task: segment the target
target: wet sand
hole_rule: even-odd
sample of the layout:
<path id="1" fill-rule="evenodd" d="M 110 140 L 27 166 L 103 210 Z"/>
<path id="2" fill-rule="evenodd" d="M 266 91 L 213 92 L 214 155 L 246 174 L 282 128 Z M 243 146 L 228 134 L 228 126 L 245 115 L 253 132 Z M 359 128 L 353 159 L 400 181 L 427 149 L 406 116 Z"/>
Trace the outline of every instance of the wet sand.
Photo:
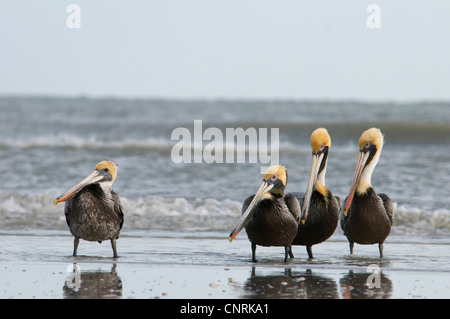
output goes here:
<path id="1" fill-rule="evenodd" d="M 431 243 L 415 248 L 416 244 L 393 240 L 385 244 L 386 257 L 382 260 L 377 257 L 378 250 L 376 245 L 365 246 L 355 245 L 355 257 L 348 256 L 347 245 L 338 234 L 326 242 L 313 248 L 316 257 L 313 261 L 307 259 L 304 247 L 294 247 L 295 259 L 283 263 L 283 247 L 257 247 L 257 263 L 250 262 L 250 246 L 246 238 L 241 238 L 230 244 L 223 238 L 217 238 L 210 234 L 201 236 L 170 237 L 163 233 L 153 237 L 129 236 L 125 234 L 118 241 L 119 258 L 112 259 L 110 245 L 106 242 L 101 245 L 82 241 L 79 248 L 80 257 L 70 257 L 72 238 L 62 232 L 48 232 L 37 235 L 32 233 L 4 233 L 0 235 L 2 248 L 0 255 L 0 298 L 31 299 L 91 298 L 180 299 L 244 299 L 248 298 L 295 299 L 402 298 L 450 298 L 450 285 L 448 263 L 448 243 Z"/>

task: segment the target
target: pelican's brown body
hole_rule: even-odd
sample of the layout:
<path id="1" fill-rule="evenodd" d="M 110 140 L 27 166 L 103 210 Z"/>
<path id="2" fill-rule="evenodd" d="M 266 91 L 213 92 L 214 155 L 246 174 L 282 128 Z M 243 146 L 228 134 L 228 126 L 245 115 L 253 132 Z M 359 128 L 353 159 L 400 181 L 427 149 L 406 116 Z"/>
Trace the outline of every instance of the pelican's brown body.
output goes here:
<path id="1" fill-rule="evenodd" d="M 254 214 L 252 218 L 245 227 L 248 238 L 252 245 L 252 261 L 256 261 L 255 255 L 256 245 L 263 246 L 282 246 L 286 248 L 285 255 L 285 261 L 287 261 L 288 256 L 293 257 L 291 250 L 291 244 L 297 233 L 297 229 L 300 216 L 300 212 L 299 205 L 296 198 L 290 194 L 286 194 L 285 196 L 277 198 L 270 198 L 261 200 L 254 209 Z M 245 212 L 255 195 L 247 198 L 243 203 L 242 212 Z"/>
<path id="2" fill-rule="evenodd" d="M 353 253 L 353 247 L 354 243 L 363 244 L 379 244 L 380 248 L 380 257 L 383 257 L 383 243 L 390 233 L 393 222 L 393 212 L 394 208 L 391 199 L 385 194 L 377 194 L 371 186 L 364 195 L 356 194 L 348 211 L 347 216 L 341 215 L 341 227 L 350 244 L 351 253 Z"/>
<path id="3" fill-rule="evenodd" d="M 124 218 L 120 201 L 119 195 L 112 190 L 108 196 L 98 184 L 95 184 L 84 187 L 78 194 L 66 201 L 65 206 L 65 217 L 71 233 L 74 237 L 90 241 L 96 241 L 101 242 L 105 240 L 116 240 L 123 225 Z"/>
<path id="4" fill-rule="evenodd" d="M 305 223 L 299 223 L 297 234 L 291 245 L 299 245 L 306 246 L 307 252 L 310 259 L 313 259 L 312 246 L 323 242 L 332 236 L 336 229 L 339 221 L 340 202 L 339 197 L 335 197 L 330 190 L 325 198 L 319 191 L 314 191 L 311 196 L 311 205 L 309 209 L 309 216 Z M 298 200 L 302 208 L 303 206 L 305 193 L 292 193 Z"/>

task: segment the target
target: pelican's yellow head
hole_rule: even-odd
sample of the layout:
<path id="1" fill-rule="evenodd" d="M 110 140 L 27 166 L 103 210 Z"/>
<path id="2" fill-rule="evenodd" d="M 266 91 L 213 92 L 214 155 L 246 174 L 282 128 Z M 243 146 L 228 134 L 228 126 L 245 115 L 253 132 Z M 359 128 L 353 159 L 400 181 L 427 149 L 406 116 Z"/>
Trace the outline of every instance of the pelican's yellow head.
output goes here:
<path id="1" fill-rule="evenodd" d="M 331 144 L 331 139 L 329 135 L 327 130 L 324 128 L 317 128 L 311 135 L 311 146 L 313 153 L 313 154 L 317 154 L 318 152 L 322 150 L 326 147 L 330 148 Z"/>
<path id="2" fill-rule="evenodd" d="M 364 148 L 368 148 L 371 145 L 375 146 L 377 151 L 381 150 L 382 146 L 383 146 L 384 140 L 383 136 L 381 132 L 378 128 L 371 128 L 363 132 L 359 140 L 359 147 L 362 152 Z"/>
<path id="3" fill-rule="evenodd" d="M 272 195 L 280 196 L 284 196 L 284 190 L 287 184 L 288 175 L 285 167 L 280 165 L 275 165 L 268 168 L 264 174 L 263 183 L 268 187 L 263 195 L 261 199 L 272 198 Z"/>
<path id="4" fill-rule="evenodd" d="M 267 181 L 271 180 L 269 179 L 275 180 L 277 179 L 281 181 L 282 185 L 285 187 L 287 183 L 287 171 L 285 167 L 280 165 L 275 165 L 268 168 L 265 173 L 264 176 L 263 180 L 267 182 Z"/>
<path id="5" fill-rule="evenodd" d="M 111 176 L 110 182 L 113 183 L 117 175 L 117 165 L 115 162 L 111 161 L 102 161 L 96 165 L 95 170 L 100 171 L 104 171 L 110 174 Z"/>

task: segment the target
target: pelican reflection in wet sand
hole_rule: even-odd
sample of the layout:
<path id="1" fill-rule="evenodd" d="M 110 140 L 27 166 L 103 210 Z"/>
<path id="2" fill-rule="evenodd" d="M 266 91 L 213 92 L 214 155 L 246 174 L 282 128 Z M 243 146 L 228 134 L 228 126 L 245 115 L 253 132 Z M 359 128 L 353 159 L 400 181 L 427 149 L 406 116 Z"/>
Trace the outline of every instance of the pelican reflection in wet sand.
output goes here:
<path id="1" fill-rule="evenodd" d="M 298 231 L 292 245 L 301 245 L 305 246 L 310 259 L 313 259 L 312 246 L 328 239 L 334 232 L 338 224 L 339 219 L 340 201 L 339 197 L 335 197 L 329 189 L 325 185 L 325 177 L 327 164 L 328 154 L 331 144 L 331 139 L 326 129 L 322 128 L 318 128 L 311 134 L 312 162 L 310 176 L 306 193 L 292 193 L 299 201 L 301 208 L 301 221 L 298 227 Z"/>
<path id="2" fill-rule="evenodd" d="M 97 165 L 91 174 L 78 184 L 62 195 L 55 199 L 54 203 L 65 202 L 65 214 L 67 223 L 72 234 L 75 237 L 74 242 L 73 257 L 77 255 L 77 250 L 80 238 L 89 241 L 97 241 L 100 243 L 105 240 L 110 240 L 113 252 L 113 258 L 117 257 L 116 241 L 118 237 L 123 224 L 124 217 L 119 195 L 112 189 L 112 185 L 117 175 L 117 165 L 111 161 L 102 161 Z"/>
<path id="3" fill-rule="evenodd" d="M 350 249 L 350 254 L 353 255 L 353 251 L 354 243 L 363 244 L 379 244 L 379 249 L 380 257 L 383 257 L 383 244 L 390 232 L 393 221 L 393 204 L 390 198 L 385 194 L 377 194 L 371 185 L 371 177 L 374 169 L 379 159 L 384 140 L 383 136 L 380 130 L 376 128 L 372 128 L 365 131 L 361 136 L 359 142 L 360 154 L 351 188 L 348 196 L 345 200 L 340 219 L 341 226 L 345 234 L 349 241 Z"/>
<path id="4" fill-rule="evenodd" d="M 293 195 L 289 194 L 284 195 L 284 190 L 286 186 L 288 177 L 287 171 L 284 166 L 278 165 L 274 165 L 266 171 L 261 185 L 256 194 L 249 197 L 244 201 L 242 209 L 242 216 L 234 230 L 230 233 L 229 240 L 231 242 L 245 226 L 247 235 L 251 243 L 252 253 L 252 261 L 256 262 L 255 252 L 256 250 L 256 245 L 265 246 L 285 246 L 285 257 L 284 261 L 288 262 L 288 256 L 292 258 L 291 244 L 296 235 L 300 214 L 300 207 L 298 201 Z"/>

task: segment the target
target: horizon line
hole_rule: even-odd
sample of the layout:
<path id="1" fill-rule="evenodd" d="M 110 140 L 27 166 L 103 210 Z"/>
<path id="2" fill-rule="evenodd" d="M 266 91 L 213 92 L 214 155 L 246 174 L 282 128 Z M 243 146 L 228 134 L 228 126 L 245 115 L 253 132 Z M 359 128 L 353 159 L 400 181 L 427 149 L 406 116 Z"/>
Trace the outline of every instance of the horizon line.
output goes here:
<path id="1" fill-rule="evenodd" d="M 380 99 L 351 97 L 341 98 L 317 97 L 231 97 L 219 96 L 215 97 L 199 96 L 188 96 L 184 97 L 178 96 L 159 96 L 125 95 L 103 94 L 93 95 L 95 94 L 66 94 L 44 93 L 0 93 L 0 98 L 40 98 L 69 99 L 102 100 L 131 100 L 168 101 L 191 102 L 244 102 L 248 103 L 255 102 L 261 102 L 265 103 L 272 102 L 297 103 L 348 103 L 371 104 L 450 104 L 450 99 L 428 98 L 402 99 L 389 98 Z"/>

